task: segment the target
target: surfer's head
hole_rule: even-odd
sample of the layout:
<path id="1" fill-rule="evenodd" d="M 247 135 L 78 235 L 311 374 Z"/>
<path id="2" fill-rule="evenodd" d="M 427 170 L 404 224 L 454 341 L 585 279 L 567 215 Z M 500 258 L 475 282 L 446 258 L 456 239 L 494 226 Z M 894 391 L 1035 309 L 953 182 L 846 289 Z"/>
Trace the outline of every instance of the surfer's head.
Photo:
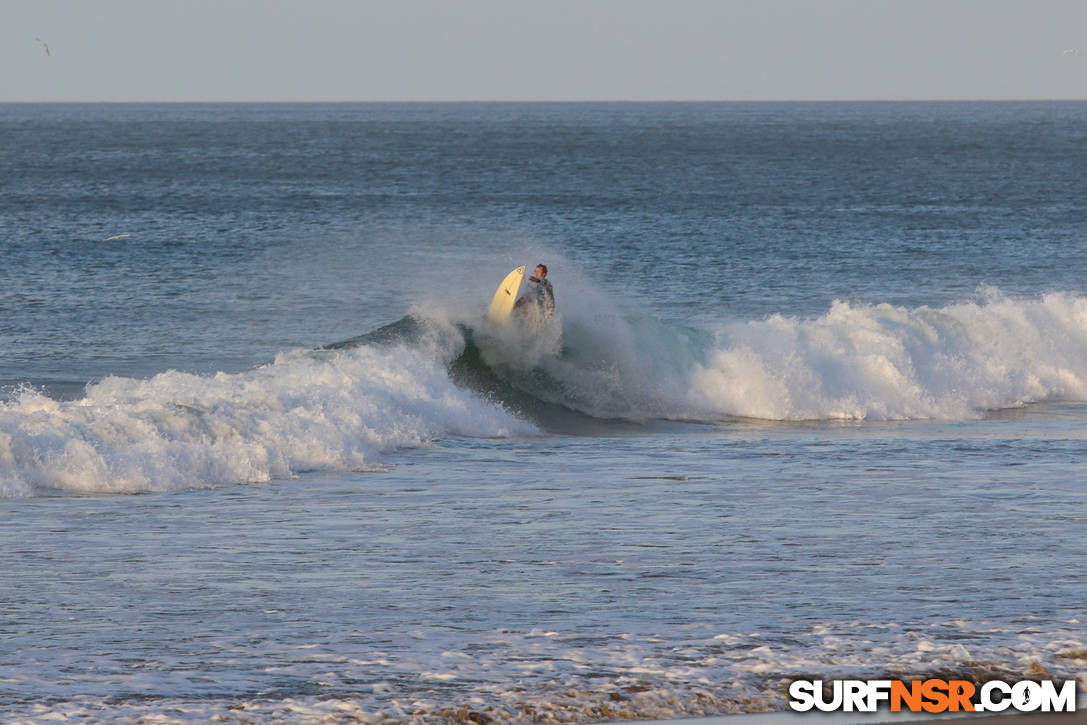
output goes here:
<path id="1" fill-rule="evenodd" d="M 548 272 L 546 265 L 542 264 L 538 264 L 535 269 L 535 276 L 541 278 L 546 276 Z"/>

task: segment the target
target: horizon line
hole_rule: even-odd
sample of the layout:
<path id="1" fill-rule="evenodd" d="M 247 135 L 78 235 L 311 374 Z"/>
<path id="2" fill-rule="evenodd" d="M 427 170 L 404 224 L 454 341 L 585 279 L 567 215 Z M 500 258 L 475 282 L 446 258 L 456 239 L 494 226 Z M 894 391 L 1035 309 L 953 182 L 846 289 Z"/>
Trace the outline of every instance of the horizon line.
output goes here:
<path id="1" fill-rule="evenodd" d="M 120 105 L 179 105 L 183 104 L 218 105 L 293 105 L 410 104 L 429 105 L 486 104 L 706 104 L 743 103 L 1008 103 L 1049 102 L 1085 102 L 1087 98 L 937 98 L 837 98 L 815 99 L 629 99 L 582 99 L 578 100 L 534 99 L 486 99 L 438 100 L 419 99 L 379 100 L 145 100 L 0 100 L 0 105 L 47 105 L 52 104 L 107 105 L 111 104 Z"/>

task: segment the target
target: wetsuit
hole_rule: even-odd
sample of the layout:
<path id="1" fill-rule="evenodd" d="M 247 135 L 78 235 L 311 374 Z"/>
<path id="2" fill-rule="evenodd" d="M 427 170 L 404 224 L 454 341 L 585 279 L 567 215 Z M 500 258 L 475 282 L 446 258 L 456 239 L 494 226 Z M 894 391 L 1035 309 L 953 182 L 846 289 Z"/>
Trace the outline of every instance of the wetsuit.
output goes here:
<path id="1" fill-rule="evenodd" d="M 533 291 L 535 296 L 535 302 L 548 318 L 553 314 L 555 307 L 554 293 L 550 281 L 545 277 L 539 278 Z"/>

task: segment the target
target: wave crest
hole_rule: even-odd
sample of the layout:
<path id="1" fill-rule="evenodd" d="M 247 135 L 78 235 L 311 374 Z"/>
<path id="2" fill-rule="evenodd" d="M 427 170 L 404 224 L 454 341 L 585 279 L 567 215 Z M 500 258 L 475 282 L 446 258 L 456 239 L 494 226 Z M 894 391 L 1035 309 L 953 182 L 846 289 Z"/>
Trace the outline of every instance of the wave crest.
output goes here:
<path id="1" fill-rule="evenodd" d="M 1030 300 L 1009 298 L 988 290 L 982 300 L 936 308 L 834 303 L 825 315 L 810 320 L 777 315 L 758 321 L 724 321 L 711 330 L 672 324 L 644 315 L 581 315 L 573 308 L 542 335 L 521 329 L 497 336 L 440 315 L 415 315 L 330 348 L 285 353 L 270 364 L 241 373 L 206 376 L 170 371 L 145 380 L 112 377 L 88 386 L 82 400 L 58 401 L 26 388 L 0 406 L 0 496 L 32 495 L 44 490 L 123 493 L 169 490 L 285 478 L 307 471 L 362 469 L 389 450 L 423 446 L 445 436 L 503 437 L 547 430 L 571 433 L 608 432 L 615 421 L 664 419 L 711 422 L 740 418 L 776 420 L 975 420 L 990 411 L 1046 401 L 1087 401 L 1087 298 L 1058 292 Z"/>
<path id="2" fill-rule="evenodd" d="M 985 301 L 956 304 L 937 309 L 926 307 L 910 309 L 888 305 L 854 305 L 836 301 L 825 316 L 807 321 L 777 315 L 762 321 L 725 325 L 705 361 L 692 364 L 688 402 L 709 414 L 781 420 L 974 419 L 989 411 L 1049 400 L 1087 400 L 1087 298 L 1056 292 L 1035 300 L 1005 298 L 990 290 Z"/>
<path id="3" fill-rule="evenodd" d="M 146 380 L 112 377 L 88 386 L 83 399 L 63 403 L 26 388 L 0 407 L 0 496 L 32 495 L 45 488 L 84 493 L 127 493 L 170 490 L 285 478 L 304 471 L 356 469 L 368 465 L 374 457 L 394 449 L 428 445 L 434 439 L 449 435 L 504 436 L 534 430 L 501 408 L 453 385 L 442 361 L 420 348 L 398 346 L 391 348 L 364 347 L 332 353 L 294 352 L 279 356 L 274 363 L 242 373 L 205 376 L 169 371 Z"/>

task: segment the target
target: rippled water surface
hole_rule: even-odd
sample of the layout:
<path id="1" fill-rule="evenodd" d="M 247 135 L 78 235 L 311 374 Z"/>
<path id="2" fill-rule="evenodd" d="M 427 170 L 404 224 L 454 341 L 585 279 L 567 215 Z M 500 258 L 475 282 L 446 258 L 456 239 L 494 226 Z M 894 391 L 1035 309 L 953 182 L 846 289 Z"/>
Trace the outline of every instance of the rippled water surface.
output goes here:
<path id="1" fill-rule="evenodd" d="M 782 709 L 789 678 L 947 673 L 1086 679 L 1087 303 L 1082 278 L 1087 104 L 686 104 L 229 106 L 0 106 L 4 178 L 0 179 L 0 385 L 0 604 L 0 718 L 22 722 L 240 718 L 274 722 L 489 719 L 500 722 L 593 721 Z M 514 265 L 548 263 L 559 314 L 547 324 L 493 329 L 480 320 L 494 286 Z"/>

